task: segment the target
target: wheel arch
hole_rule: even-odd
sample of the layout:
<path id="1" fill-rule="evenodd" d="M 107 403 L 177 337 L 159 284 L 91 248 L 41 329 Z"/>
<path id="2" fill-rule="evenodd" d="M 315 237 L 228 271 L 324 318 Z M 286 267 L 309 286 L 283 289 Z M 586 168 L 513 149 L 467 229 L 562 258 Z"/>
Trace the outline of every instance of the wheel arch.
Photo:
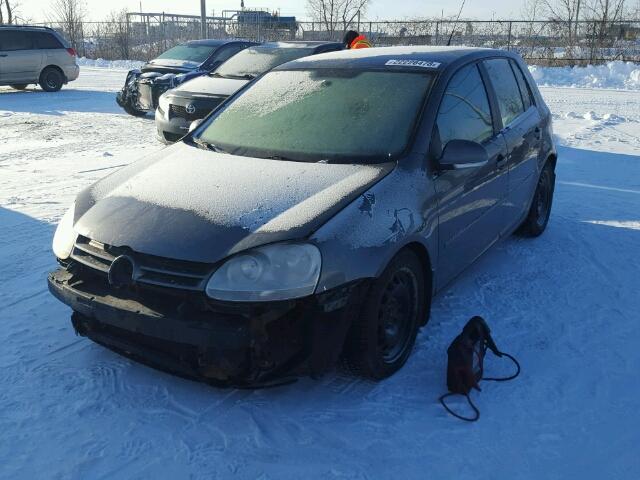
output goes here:
<path id="1" fill-rule="evenodd" d="M 41 81 L 42 75 L 47 69 L 51 68 L 56 70 L 62 75 L 64 83 L 68 83 L 68 80 L 62 68 L 55 64 L 51 64 L 44 66 L 41 70 L 37 81 Z"/>

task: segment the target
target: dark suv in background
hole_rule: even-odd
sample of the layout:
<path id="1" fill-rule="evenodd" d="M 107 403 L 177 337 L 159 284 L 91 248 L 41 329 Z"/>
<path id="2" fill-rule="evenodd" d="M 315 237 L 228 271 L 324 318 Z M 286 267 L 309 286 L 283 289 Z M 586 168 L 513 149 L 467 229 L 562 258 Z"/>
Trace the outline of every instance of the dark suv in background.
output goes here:
<path id="1" fill-rule="evenodd" d="M 175 142 L 187 133 L 192 122 L 204 118 L 227 98 L 239 90 L 252 80 L 270 70 L 284 63 L 307 56 L 342 50 L 343 44 L 335 42 L 303 41 L 290 41 L 288 42 L 271 42 L 249 48 L 235 56 L 211 74 L 184 83 L 161 97 L 156 115 L 156 123 L 159 139 L 166 143 Z"/>
<path id="2" fill-rule="evenodd" d="M 169 89 L 173 88 L 193 78 L 204 75 L 214 70 L 234 55 L 246 48 L 257 43 L 243 40 L 197 40 L 178 45 L 168 50 L 153 60 L 145 64 L 142 68 L 129 71 L 123 89 L 117 95 L 116 99 L 118 104 L 128 113 L 135 116 L 141 116 L 156 109 L 159 96 Z"/>
<path id="3" fill-rule="evenodd" d="M 43 90 L 50 92 L 59 91 L 63 85 L 78 78 L 79 74 L 79 68 L 76 62 L 76 52 L 60 34 L 51 28 L 32 26 L 0 26 L 0 85 L 9 85 L 18 90 L 23 90 L 30 84 L 39 84 Z"/>

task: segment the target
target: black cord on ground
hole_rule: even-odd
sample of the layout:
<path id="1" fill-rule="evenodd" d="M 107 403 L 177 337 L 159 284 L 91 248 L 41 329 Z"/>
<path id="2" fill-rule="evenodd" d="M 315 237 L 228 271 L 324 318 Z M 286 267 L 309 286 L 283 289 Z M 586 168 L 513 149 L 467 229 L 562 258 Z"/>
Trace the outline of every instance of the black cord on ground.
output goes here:
<path id="1" fill-rule="evenodd" d="M 488 377 L 484 377 L 480 380 L 495 381 L 499 382 L 502 381 L 507 381 L 515 379 L 520 373 L 521 369 L 519 362 L 515 358 L 509 354 L 502 352 L 500 352 L 502 356 L 509 358 L 515 364 L 516 368 L 516 373 L 508 377 L 500 378 Z"/>
<path id="2" fill-rule="evenodd" d="M 474 417 L 465 417 L 456 413 L 449 408 L 445 403 L 444 399 L 450 397 L 454 395 L 463 395 L 461 394 L 452 393 L 443 394 L 439 399 L 440 402 L 447 411 L 449 413 L 453 416 L 464 421 L 470 422 L 474 422 L 478 420 L 480 416 L 480 413 L 478 409 L 473 403 L 470 398 L 468 394 L 464 395 L 472 409 L 476 412 Z"/>

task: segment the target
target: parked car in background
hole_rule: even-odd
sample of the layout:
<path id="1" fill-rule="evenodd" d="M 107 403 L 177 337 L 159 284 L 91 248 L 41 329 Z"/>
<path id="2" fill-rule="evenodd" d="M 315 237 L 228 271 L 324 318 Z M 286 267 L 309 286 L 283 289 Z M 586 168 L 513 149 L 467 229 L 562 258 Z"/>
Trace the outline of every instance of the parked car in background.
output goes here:
<path id="1" fill-rule="evenodd" d="M 257 43 L 243 40 L 197 40 L 178 45 L 168 50 L 155 59 L 145 64 L 142 68 L 129 71 L 123 88 L 117 95 L 116 99 L 118 104 L 128 113 L 135 116 L 141 116 L 157 108 L 159 96 L 168 90 L 196 77 L 204 75 L 216 69 L 223 63 L 244 49 Z"/>
<path id="2" fill-rule="evenodd" d="M 48 92 L 55 92 L 60 90 L 63 85 L 78 78 L 79 74 L 79 68 L 76 62 L 76 52 L 64 38 L 56 31 L 48 27 L 32 26 L 0 25 L 0 85 L 9 85 L 18 90 L 24 90 L 29 84 L 38 84 L 44 90 Z"/>
<path id="3" fill-rule="evenodd" d="M 204 118 L 227 98 L 257 77 L 279 65 L 302 57 L 341 50 L 345 47 L 340 42 L 290 41 L 288 42 L 272 42 L 249 48 L 240 53 L 210 74 L 184 83 L 161 97 L 155 119 L 159 139 L 166 143 L 175 142 L 187 133 L 192 122 Z"/>
<path id="4" fill-rule="evenodd" d="M 517 232 L 534 237 L 543 233 L 549 220 L 555 184 L 556 151 L 553 141 L 551 114 L 520 56 L 506 51 L 457 47 L 394 47 L 341 52 L 303 58 L 275 68 L 232 97 L 178 143 L 118 171 L 81 192 L 56 231 L 52 247 L 61 267 L 48 277 L 51 293 L 72 308 L 75 331 L 115 350 L 165 369 L 224 385 L 269 385 L 287 375 L 318 374 L 332 367 L 341 354 L 361 374 L 374 379 L 386 378 L 401 368 L 410 354 L 419 328 L 428 321 L 431 299 L 500 239 Z"/>

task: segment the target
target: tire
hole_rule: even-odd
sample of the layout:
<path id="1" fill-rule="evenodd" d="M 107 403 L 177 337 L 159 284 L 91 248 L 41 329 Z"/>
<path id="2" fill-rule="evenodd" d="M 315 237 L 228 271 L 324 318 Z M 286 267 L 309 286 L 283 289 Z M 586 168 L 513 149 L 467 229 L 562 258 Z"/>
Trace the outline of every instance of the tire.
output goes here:
<path id="1" fill-rule="evenodd" d="M 551 162 L 547 162 L 541 173 L 536 189 L 530 209 L 526 218 L 517 231 L 518 234 L 529 237 L 536 237 L 541 235 L 546 229 L 549 219 L 552 207 L 555 184 L 555 174 L 553 166 Z"/>
<path id="2" fill-rule="evenodd" d="M 10 87 L 16 90 L 25 90 L 28 86 L 28 84 L 17 84 L 13 85 L 9 85 L 12 86 Z"/>
<path id="3" fill-rule="evenodd" d="M 350 372 L 376 380 L 381 380 L 394 374 L 404 365 L 410 354 L 427 308 L 425 300 L 425 280 L 422 265 L 417 256 L 409 250 L 403 250 L 393 259 L 379 278 L 374 281 L 370 288 L 362 310 L 352 326 L 349 336 L 344 361 L 345 365 Z"/>
<path id="4" fill-rule="evenodd" d="M 144 116 L 148 113 L 146 112 L 148 111 L 140 110 L 131 105 L 132 104 L 128 101 L 124 103 L 122 108 L 124 109 L 126 113 L 133 116 L 140 117 Z"/>
<path id="5" fill-rule="evenodd" d="M 42 72 L 40 76 L 39 84 L 42 89 L 47 92 L 55 92 L 59 91 L 62 87 L 64 83 L 64 77 L 62 73 L 57 69 L 53 67 L 46 67 Z"/>

